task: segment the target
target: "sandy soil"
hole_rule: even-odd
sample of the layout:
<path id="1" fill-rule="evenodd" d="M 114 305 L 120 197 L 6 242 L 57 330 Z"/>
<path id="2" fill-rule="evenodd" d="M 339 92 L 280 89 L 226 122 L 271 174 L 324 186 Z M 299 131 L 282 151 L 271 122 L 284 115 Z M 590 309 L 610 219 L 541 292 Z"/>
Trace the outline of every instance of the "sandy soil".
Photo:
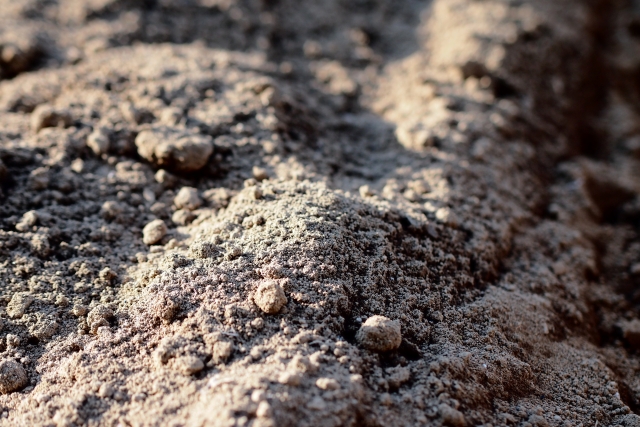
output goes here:
<path id="1" fill-rule="evenodd" d="M 325 0 L 0 0 L 0 425 L 15 426 L 521 426 L 640 426 L 640 209 L 640 3 L 635 0 Z"/>

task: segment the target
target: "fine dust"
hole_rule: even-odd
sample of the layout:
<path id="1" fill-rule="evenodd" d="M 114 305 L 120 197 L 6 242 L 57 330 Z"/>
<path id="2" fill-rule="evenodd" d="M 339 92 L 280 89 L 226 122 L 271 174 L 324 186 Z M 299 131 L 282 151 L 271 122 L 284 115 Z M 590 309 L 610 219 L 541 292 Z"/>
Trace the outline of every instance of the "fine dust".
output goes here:
<path id="1" fill-rule="evenodd" d="M 144 0 L 0 0 L 0 426 L 451 426 L 640 426 L 640 3 L 636 0 L 356 0 Z"/>

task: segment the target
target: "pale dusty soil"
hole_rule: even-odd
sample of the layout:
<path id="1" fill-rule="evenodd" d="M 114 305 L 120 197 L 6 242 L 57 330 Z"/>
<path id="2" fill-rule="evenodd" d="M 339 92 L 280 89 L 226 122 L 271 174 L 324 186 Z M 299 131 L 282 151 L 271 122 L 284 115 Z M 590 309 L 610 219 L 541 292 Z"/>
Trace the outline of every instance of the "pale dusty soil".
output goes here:
<path id="1" fill-rule="evenodd" d="M 640 3 L 636 0 L 326 0 L 0 0 L 0 425 L 15 426 L 534 426 L 640 426 L 640 269 Z"/>

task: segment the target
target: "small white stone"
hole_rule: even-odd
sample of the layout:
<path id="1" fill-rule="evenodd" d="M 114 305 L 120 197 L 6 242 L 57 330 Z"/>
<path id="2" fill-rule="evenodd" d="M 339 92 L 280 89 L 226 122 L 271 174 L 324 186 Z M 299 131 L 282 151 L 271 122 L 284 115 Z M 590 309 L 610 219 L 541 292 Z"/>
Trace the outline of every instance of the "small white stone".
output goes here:
<path id="1" fill-rule="evenodd" d="M 288 302 L 283 289 L 276 281 L 269 280 L 260 284 L 253 297 L 255 303 L 261 310 L 268 314 L 277 314 L 283 306 Z"/>
<path id="2" fill-rule="evenodd" d="M 159 242 L 167 233 L 167 227 L 163 220 L 157 219 L 152 221 L 145 226 L 143 230 L 143 242 L 148 245 L 152 245 Z"/>
<path id="3" fill-rule="evenodd" d="M 262 390 L 254 390 L 251 395 L 251 401 L 257 403 L 258 403 L 265 400 L 266 398 L 266 393 Z"/>
<path id="4" fill-rule="evenodd" d="M 283 371 L 278 377 L 278 381 L 279 383 L 291 386 L 296 386 L 300 385 L 301 380 L 301 376 L 298 372 L 290 371 Z"/>
<path id="5" fill-rule="evenodd" d="M 95 154 L 99 156 L 105 154 L 109 151 L 110 145 L 109 137 L 104 131 L 100 129 L 95 129 L 87 138 L 87 145 Z"/>
<path id="6" fill-rule="evenodd" d="M 359 193 L 362 198 L 370 197 L 374 195 L 373 191 L 371 189 L 368 185 L 364 185 L 360 187 L 359 188 Z"/>
<path id="7" fill-rule="evenodd" d="M 31 227 L 35 226 L 38 220 L 38 216 L 36 212 L 32 210 L 27 212 L 23 215 L 21 219 L 16 225 L 16 230 L 23 232 L 28 231 Z"/>
<path id="8" fill-rule="evenodd" d="M 356 335 L 356 339 L 361 346 L 372 351 L 383 352 L 397 349 L 400 345 L 402 340 L 401 329 L 400 323 L 387 318 L 383 316 L 376 315 L 371 317 L 364 322 Z"/>
<path id="9" fill-rule="evenodd" d="M 182 356 L 176 360 L 178 367 L 181 372 L 186 375 L 192 375 L 198 373 L 204 369 L 204 364 L 202 360 L 198 357 L 189 355 L 190 356 Z"/>
<path id="10" fill-rule="evenodd" d="M 70 166 L 71 170 L 76 173 L 81 174 L 84 170 L 84 162 L 82 159 L 78 158 L 74 160 L 73 160 Z"/>
<path id="11" fill-rule="evenodd" d="M 268 402 L 264 401 L 260 402 L 256 411 L 256 416 L 259 418 L 267 418 L 271 416 L 271 406 Z"/>
<path id="12" fill-rule="evenodd" d="M 257 181 L 262 181 L 268 178 L 268 174 L 266 170 L 263 168 L 257 166 L 253 166 L 252 172 L 253 178 Z"/>
<path id="13" fill-rule="evenodd" d="M 197 189 L 192 187 L 182 187 L 174 199 L 175 206 L 179 209 L 194 210 L 201 206 L 202 202 Z"/>
<path id="14" fill-rule="evenodd" d="M 321 389 L 324 390 L 336 390 L 340 388 L 340 384 L 335 379 L 323 377 L 324 378 L 318 378 L 316 381 L 316 386 Z"/>

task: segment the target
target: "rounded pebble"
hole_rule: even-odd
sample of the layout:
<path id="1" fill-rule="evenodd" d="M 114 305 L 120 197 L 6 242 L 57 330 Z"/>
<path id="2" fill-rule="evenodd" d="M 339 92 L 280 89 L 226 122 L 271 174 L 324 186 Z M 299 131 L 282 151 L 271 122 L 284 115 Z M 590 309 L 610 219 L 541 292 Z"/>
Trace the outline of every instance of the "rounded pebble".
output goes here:
<path id="1" fill-rule="evenodd" d="M 57 110 L 47 105 L 39 105 L 33 112 L 31 116 L 31 126 L 33 131 L 37 132 L 44 128 L 60 126 L 69 127 L 72 122 L 72 118 L 70 114 L 67 110 Z"/>
<path id="2" fill-rule="evenodd" d="M 324 390 L 336 390 L 340 388 L 340 384 L 335 379 L 322 377 L 316 380 L 316 386 L 321 389 Z"/>
<path id="3" fill-rule="evenodd" d="M 264 312 L 268 314 L 274 314 L 280 311 L 281 308 L 287 303 L 287 299 L 281 286 L 276 281 L 269 280 L 261 284 L 256 291 L 253 298 L 257 306 Z"/>
<path id="4" fill-rule="evenodd" d="M 152 221 L 145 226 L 143 230 L 143 242 L 148 245 L 152 245 L 159 242 L 167 233 L 167 227 L 163 220 L 157 219 Z"/>
<path id="5" fill-rule="evenodd" d="M 5 394 L 13 392 L 22 388 L 27 385 L 28 381 L 27 373 L 21 364 L 13 360 L 5 360 L 0 363 L 0 393 Z"/>
<path id="6" fill-rule="evenodd" d="M 183 356 L 177 359 L 178 367 L 181 372 L 186 375 L 192 375 L 198 373 L 204 369 L 204 364 L 202 360 L 198 357 L 189 355 L 190 356 Z"/>
<path id="7" fill-rule="evenodd" d="M 400 346 L 402 339 L 400 323 L 383 316 L 376 315 L 369 318 L 365 322 L 360 328 L 356 336 L 358 343 L 363 347 L 369 350 L 379 352 L 384 352 L 394 350 Z"/>
<path id="8" fill-rule="evenodd" d="M 199 170 L 205 166 L 213 151 L 213 141 L 211 137 L 194 133 L 185 132 L 165 127 L 159 127 L 141 131 L 134 140 L 140 156 L 159 167 L 166 167 L 179 172 L 191 172 Z"/>
<path id="9" fill-rule="evenodd" d="M 86 142 L 88 147 L 97 155 L 101 155 L 106 154 L 109 150 L 110 146 L 110 142 L 109 137 L 104 131 L 100 129 L 96 129 L 88 136 Z"/>
<path id="10" fill-rule="evenodd" d="M 201 199 L 196 188 L 190 187 L 182 187 L 174 199 L 175 206 L 179 209 L 193 210 L 198 208 L 202 203 Z"/>

